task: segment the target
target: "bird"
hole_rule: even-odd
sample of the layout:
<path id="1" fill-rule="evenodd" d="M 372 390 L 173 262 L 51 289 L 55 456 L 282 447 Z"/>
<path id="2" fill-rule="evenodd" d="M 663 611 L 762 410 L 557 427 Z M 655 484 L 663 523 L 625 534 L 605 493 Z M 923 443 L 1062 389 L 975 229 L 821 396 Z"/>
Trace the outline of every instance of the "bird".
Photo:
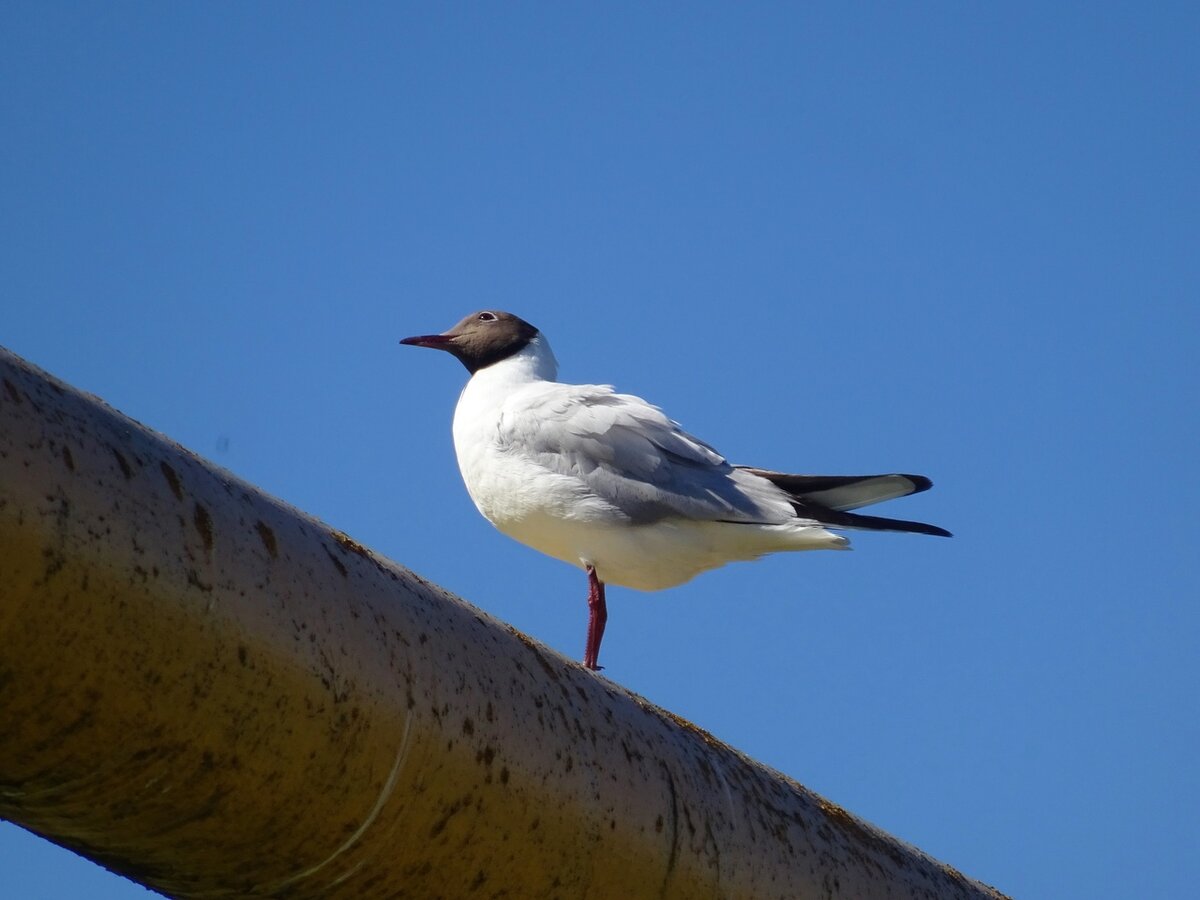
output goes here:
<path id="1" fill-rule="evenodd" d="M 841 529 L 906 532 L 951 537 L 945 529 L 925 523 L 853 513 L 857 508 L 928 490 L 933 484 L 926 476 L 906 474 L 835 476 L 793 474 L 729 463 L 719 452 L 641 397 L 616 392 L 611 385 L 559 383 L 558 364 L 544 333 L 516 315 L 495 309 L 470 313 L 446 332 L 402 338 L 401 344 L 443 350 L 458 359 L 470 374 L 454 412 L 452 431 L 458 465 L 470 497 L 481 514 L 501 532 L 549 556 L 585 570 L 588 582 L 588 619 L 583 666 L 599 671 L 599 653 L 607 621 L 606 584 L 652 592 L 680 585 L 708 570 L 775 552 L 849 548 Z"/>

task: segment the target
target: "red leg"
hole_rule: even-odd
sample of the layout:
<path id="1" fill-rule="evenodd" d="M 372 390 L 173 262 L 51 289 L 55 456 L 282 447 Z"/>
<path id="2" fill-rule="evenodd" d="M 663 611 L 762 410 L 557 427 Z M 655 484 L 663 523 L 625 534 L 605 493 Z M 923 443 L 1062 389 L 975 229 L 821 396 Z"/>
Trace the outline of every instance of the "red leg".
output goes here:
<path id="1" fill-rule="evenodd" d="M 593 566 L 587 564 L 586 568 L 589 584 L 588 604 L 589 610 L 589 618 L 584 660 L 585 667 L 597 671 L 601 668 L 598 664 L 598 655 L 607 619 L 604 583 L 600 581 Z"/>

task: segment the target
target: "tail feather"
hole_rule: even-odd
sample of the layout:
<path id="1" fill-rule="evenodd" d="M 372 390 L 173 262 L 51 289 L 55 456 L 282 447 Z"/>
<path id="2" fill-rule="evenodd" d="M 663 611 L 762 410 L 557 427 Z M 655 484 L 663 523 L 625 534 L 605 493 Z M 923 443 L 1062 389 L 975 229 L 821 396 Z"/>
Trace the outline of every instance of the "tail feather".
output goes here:
<path id="1" fill-rule="evenodd" d="M 744 466 L 738 467 L 768 480 L 798 499 L 814 502 L 834 510 L 849 510 L 925 491 L 932 487 L 932 482 L 925 476 L 905 474 L 893 474 L 858 476 L 823 476 L 790 474 Z"/>
<path id="2" fill-rule="evenodd" d="M 796 475 L 749 467 L 737 467 L 768 480 L 789 494 L 798 516 L 836 527 L 907 532 L 950 537 L 952 533 L 937 526 L 918 522 L 852 513 L 849 510 L 925 491 L 932 487 L 932 481 L 925 476 L 906 474 L 892 474 L 861 476 L 830 476 Z"/>

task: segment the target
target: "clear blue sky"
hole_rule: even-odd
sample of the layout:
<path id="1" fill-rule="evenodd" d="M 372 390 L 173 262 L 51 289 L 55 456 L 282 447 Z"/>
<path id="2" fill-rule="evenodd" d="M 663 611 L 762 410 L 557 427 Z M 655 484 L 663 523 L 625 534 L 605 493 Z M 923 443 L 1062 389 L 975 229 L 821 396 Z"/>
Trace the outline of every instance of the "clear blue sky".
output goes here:
<path id="1" fill-rule="evenodd" d="M 1200 12 L 1190 3 L 828 4 L 471 4 L 67 4 L 39 1 L 0 8 L 0 343 L 573 657 L 582 653 L 585 583 L 581 573 L 505 539 L 477 515 L 458 479 L 448 425 L 465 373 L 450 359 L 396 344 L 486 306 L 513 310 L 548 333 L 567 380 L 608 382 L 652 400 L 737 462 L 802 472 L 922 471 L 937 487 L 885 511 L 950 527 L 955 539 L 860 534 L 854 553 L 789 555 L 727 568 L 660 595 L 612 589 L 604 673 L 957 868 L 1021 898 L 1184 897 L 1200 879 L 1198 455 L 1200 407 Z M 0 828 L 0 858 L 11 897 L 141 898 L 145 890 L 6 825 Z"/>

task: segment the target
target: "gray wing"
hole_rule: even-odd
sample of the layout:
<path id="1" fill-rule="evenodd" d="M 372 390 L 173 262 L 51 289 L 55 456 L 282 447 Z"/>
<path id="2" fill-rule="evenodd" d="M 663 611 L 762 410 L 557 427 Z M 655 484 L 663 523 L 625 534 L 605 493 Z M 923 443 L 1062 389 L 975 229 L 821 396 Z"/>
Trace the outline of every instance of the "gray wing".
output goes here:
<path id="1" fill-rule="evenodd" d="M 578 479 L 588 491 L 622 512 L 634 523 L 642 524 L 676 516 L 696 520 L 781 523 L 795 517 L 785 493 L 765 480 L 730 465 L 714 448 L 688 433 L 657 408 L 634 396 L 614 393 L 612 387 L 595 385 L 566 386 L 557 384 L 530 397 L 522 397 L 519 413 L 502 416 L 498 437 L 501 447 L 521 452 L 537 464 L 554 473 Z"/>

